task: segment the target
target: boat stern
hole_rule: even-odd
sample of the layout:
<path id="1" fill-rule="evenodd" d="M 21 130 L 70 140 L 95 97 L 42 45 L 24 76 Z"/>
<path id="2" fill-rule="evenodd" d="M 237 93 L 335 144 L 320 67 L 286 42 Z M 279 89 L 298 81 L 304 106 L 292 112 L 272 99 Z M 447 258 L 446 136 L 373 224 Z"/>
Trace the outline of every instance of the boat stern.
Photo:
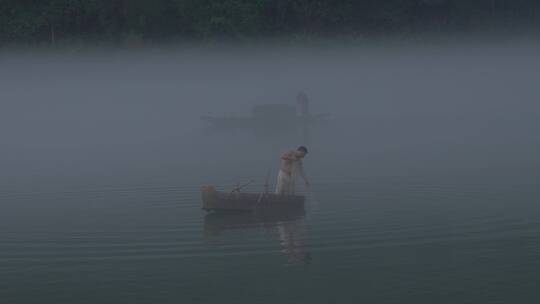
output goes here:
<path id="1" fill-rule="evenodd" d="M 201 188 L 201 193 L 203 205 L 202 204 L 202 209 L 207 211 L 211 210 L 217 201 L 218 199 L 218 193 L 214 185 L 203 185 Z"/>

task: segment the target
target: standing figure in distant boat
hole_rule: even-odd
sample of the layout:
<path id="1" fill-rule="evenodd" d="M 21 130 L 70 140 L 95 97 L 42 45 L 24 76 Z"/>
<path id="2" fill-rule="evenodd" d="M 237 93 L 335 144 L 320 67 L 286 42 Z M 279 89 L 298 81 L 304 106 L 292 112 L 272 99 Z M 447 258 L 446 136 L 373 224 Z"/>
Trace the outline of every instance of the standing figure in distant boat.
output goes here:
<path id="1" fill-rule="evenodd" d="M 302 160 L 308 152 L 306 147 L 301 146 L 296 150 L 292 150 L 285 153 L 281 156 L 281 164 L 280 169 L 278 175 L 276 189 L 276 194 L 289 195 L 294 195 L 295 191 L 295 180 L 298 175 L 302 177 L 305 182 L 306 187 L 311 186 L 304 172 Z"/>
<path id="2" fill-rule="evenodd" d="M 302 133 L 303 139 L 305 143 L 309 144 L 311 140 L 310 132 L 309 127 L 310 114 L 309 107 L 309 100 L 305 92 L 299 92 L 296 98 L 299 115 L 299 118 L 301 123 Z"/>
<path id="3" fill-rule="evenodd" d="M 299 111 L 300 116 L 304 117 L 308 117 L 310 115 L 309 110 L 309 100 L 307 94 L 303 92 L 299 92 L 301 93 L 298 93 L 296 98 L 297 100 Z"/>

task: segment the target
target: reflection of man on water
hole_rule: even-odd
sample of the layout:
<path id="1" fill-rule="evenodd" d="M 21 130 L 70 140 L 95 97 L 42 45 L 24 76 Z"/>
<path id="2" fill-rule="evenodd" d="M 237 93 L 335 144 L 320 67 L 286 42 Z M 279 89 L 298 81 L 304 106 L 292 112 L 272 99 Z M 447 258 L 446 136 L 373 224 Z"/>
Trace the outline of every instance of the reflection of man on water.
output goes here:
<path id="1" fill-rule="evenodd" d="M 278 175 L 276 189 L 276 194 L 291 195 L 295 194 L 295 180 L 297 175 L 301 176 L 305 182 L 306 187 L 311 186 L 304 172 L 302 160 L 307 153 L 307 147 L 301 146 L 296 150 L 292 150 L 287 152 L 282 155 L 281 160 L 281 164 L 280 169 Z"/>
<path id="2" fill-rule="evenodd" d="M 292 221 L 288 222 L 280 222 L 278 225 L 279 232 L 281 244 L 283 248 L 283 252 L 289 256 L 289 262 L 294 262 L 309 263 L 311 260 L 311 254 L 307 252 L 305 247 L 303 243 L 297 236 L 297 221 Z"/>

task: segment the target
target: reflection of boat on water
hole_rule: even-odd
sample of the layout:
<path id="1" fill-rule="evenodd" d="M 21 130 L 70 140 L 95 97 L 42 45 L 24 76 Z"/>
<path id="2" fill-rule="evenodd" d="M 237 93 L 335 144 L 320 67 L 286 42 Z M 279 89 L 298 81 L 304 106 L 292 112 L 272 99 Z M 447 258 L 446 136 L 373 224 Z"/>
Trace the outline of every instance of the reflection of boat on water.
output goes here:
<path id="1" fill-rule="evenodd" d="M 277 230 L 281 250 L 288 258 L 288 263 L 298 263 L 305 264 L 310 263 L 312 258 L 303 242 L 304 236 L 300 225 L 305 215 L 304 208 L 300 209 L 265 209 L 254 212 L 216 212 L 208 213 L 204 219 L 204 230 L 205 236 L 209 238 L 218 237 L 223 233 L 228 231 L 232 232 L 242 230 L 262 228 L 266 230 Z"/>
<path id="2" fill-rule="evenodd" d="M 222 116 L 206 115 L 200 118 L 211 126 L 216 129 L 223 130 L 251 130 L 261 134 L 268 133 L 289 132 L 295 129 L 305 128 L 318 125 L 322 125 L 328 121 L 329 114 L 322 114 L 312 115 L 309 111 L 309 102 L 306 95 L 301 93 L 297 96 L 299 112 L 295 106 L 284 104 L 266 104 L 253 107 L 252 112 L 250 116 L 238 116 L 226 115 Z"/>
<path id="3" fill-rule="evenodd" d="M 224 192 L 216 190 L 215 186 L 204 186 L 201 188 L 202 202 L 202 209 L 209 211 L 250 211 L 258 213 L 270 213 L 279 210 L 304 210 L 305 197 L 298 195 L 282 195 L 265 192 L 257 193 L 243 193 L 239 191 Z"/>
<path id="4" fill-rule="evenodd" d="M 287 222 L 301 219 L 305 214 L 304 209 L 268 209 L 255 212 L 231 212 L 209 213 L 205 216 L 204 223 L 205 235 L 217 235 L 228 230 L 234 230 L 250 228 L 262 226 L 267 227 L 276 227 L 281 222 Z"/>

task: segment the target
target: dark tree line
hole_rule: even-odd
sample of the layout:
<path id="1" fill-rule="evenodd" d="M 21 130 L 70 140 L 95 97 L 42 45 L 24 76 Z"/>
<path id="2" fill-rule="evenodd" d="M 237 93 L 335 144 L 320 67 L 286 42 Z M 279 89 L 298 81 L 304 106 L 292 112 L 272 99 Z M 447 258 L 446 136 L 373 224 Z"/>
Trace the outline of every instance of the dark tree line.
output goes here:
<path id="1" fill-rule="evenodd" d="M 220 37 L 241 39 L 245 38 L 268 37 L 298 34 L 318 36 L 333 35 L 368 35 L 390 32 L 413 32 L 457 30 L 472 30 L 487 26 L 514 27 L 520 25 L 538 26 L 540 14 L 540 1 L 536 0 L 0 0 L 0 43 L 53 43 L 57 41 L 82 40 L 123 41 L 131 39 L 142 41 L 161 41 L 191 39 L 208 39 Z"/>

